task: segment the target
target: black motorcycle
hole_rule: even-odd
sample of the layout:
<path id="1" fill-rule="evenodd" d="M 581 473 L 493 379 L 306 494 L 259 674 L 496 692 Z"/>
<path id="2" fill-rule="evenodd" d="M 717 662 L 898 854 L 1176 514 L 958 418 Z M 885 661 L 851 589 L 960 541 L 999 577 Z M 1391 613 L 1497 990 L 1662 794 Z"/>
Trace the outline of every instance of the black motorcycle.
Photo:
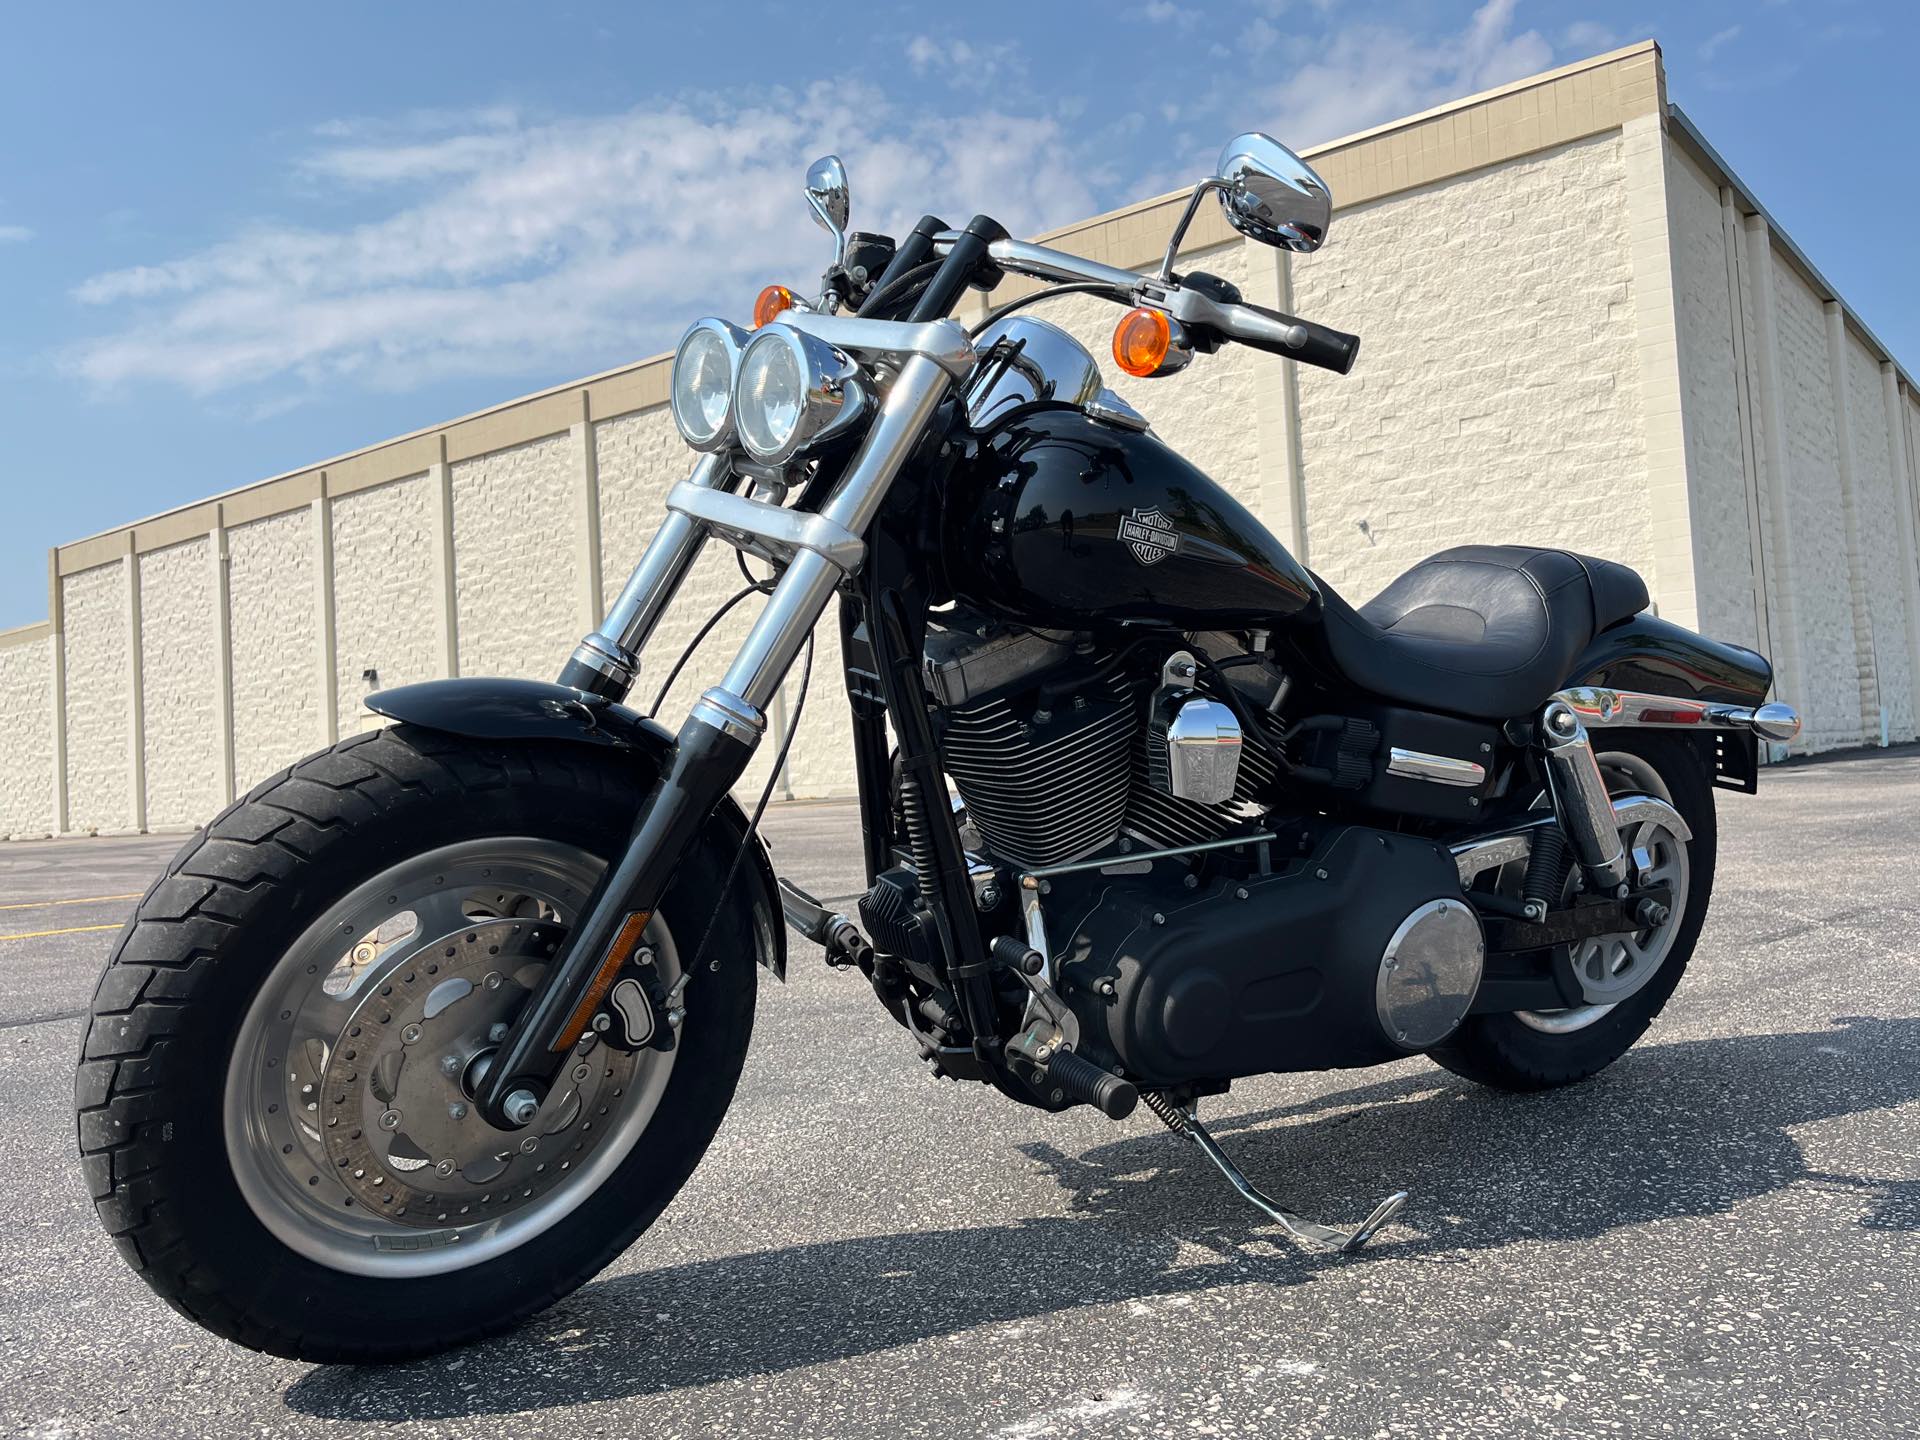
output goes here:
<path id="1" fill-rule="evenodd" d="M 1798 733 L 1764 658 L 1654 618 L 1643 581 L 1623 566 L 1558 550 L 1474 545 L 1432 556 L 1357 610 L 1304 568 L 1230 494 L 1161 442 L 1066 331 L 1022 312 L 1058 294 L 1100 295 L 1123 305 L 1114 363 L 1144 377 L 1236 343 L 1345 374 L 1357 337 L 1248 303 L 1223 279 L 1174 269 L 1182 234 L 1209 193 L 1250 240 L 1307 253 L 1322 244 L 1332 207 L 1325 184 L 1291 152 L 1260 134 L 1238 137 L 1194 193 L 1158 271 L 1144 276 L 1015 239 L 985 215 L 957 230 L 929 215 L 902 239 L 848 231 L 845 172 L 832 156 L 809 171 L 807 198 L 839 246 L 816 299 L 769 286 L 749 331 L 715 318 L 691 326 L 673 361 L 671 412 L 699 459 L 602 628 L 581 642 L 556 683 L 464 678 L 393 689 L 367 702 L 392 725 L 347 739 L 262 783 L 191 838 L 141 901 L 97 987 L 77 1082 L 79 1147 L 99 1214 L 130 1263 L 179 1311 L 238 1343 L 308 1360 L 389 1360 L 504 1329 L 578 1287 L 647 1229 L 691 1174 L 733 1098 L 756 1008 L 756 965 L 785 974 L 784 921 L 865 983 L 937 1076 L 982 1083 L 1042 1111 L 1086 1104 L 1119 1121 L 1142 1102 L 1291 1235 L 1338 1251 L 1358 1248 L 1401 1208 L 1396 1193 L 1350 1232 L 1307 1222 L 1260 1193 L 1213 1141 L 1197 1108 L 1242 1076 L 1384 1063 L 1423 1053 L 1470 1080 L 1517 1091 L 1580 1081 L 1626 1052 L 1675 990 L 1697 941 L 1714 882 L 1714 787 L 1753 791 L 1760 744 Z M 751 818 L 733 799 L 777 693 L 836 597 L 868 887 L 850 916 L 776 880 Z M 705 543 L 733 545 L 760 613 L 730 667 L 673 734 L 624 705 L 655 627 Z M 966 330 L 949 313 L 1010 274 L 1048 282 Z"/>

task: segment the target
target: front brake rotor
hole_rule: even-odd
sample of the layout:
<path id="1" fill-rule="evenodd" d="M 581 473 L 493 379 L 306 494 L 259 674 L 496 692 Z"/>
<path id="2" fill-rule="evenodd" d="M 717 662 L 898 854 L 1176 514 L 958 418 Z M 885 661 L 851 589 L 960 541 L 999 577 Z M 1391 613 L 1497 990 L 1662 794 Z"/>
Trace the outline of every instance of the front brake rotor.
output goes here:
<path id="1" fill-rule="evenodd" d="M 334 1045 L 322 1078 L 322 1134 L 327 1155 L 350 1198 L 374 1214 L 423 1229 L 470 1223 L 528 1205 L 561 1181 L 600 1137 L 596 1127 L 631 1086 L 639 1058 L 584 1037 L 533 1123 L 517 1131 L 498 1130 L 482 1117 L 469 1089 L 493 1045 L 538 983 L 563 932 L 559 927 L 528 920 L 492 920 L 448 936 L 366 995 Z"/>

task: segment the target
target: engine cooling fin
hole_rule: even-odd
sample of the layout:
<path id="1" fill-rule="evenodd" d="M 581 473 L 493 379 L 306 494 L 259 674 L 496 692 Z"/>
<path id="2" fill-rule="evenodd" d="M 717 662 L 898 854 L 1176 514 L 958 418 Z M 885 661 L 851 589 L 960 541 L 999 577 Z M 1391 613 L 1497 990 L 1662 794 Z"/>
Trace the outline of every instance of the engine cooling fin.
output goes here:
<path id="1" fill-rule="evenodd" d="M 1274 761 L 1261 745 L 1250 743 L 1243 748 L 1233 799 L 1225 804 L 1207 804 L 1170 795 L 1152 783 L 1147 731 L 1143 725 L 1133 739 L 1131 796 L 1125 817 L 1126 831 L 1156 846 L 1171 847 L 1204 843 L 1229 833 L 1259 808 L 1253 797 L 1271 788 L 1278 773 Z"/>
<path id="2" fill-rule="evenodd" d="M 1052 712 L 1038 711 L 1024 719 L 1004 698 L 950 711 L 944 743 L 946 768 L 967 805 L 969 815 L 996 854 L 1022 866 L 1039 867 L 1076 859 L 1117 838 L 1125 818 L 1133 779 L 1130 754 L 1139 725 L 1132 685 L 1117 675 L 1090 687 Z"/>

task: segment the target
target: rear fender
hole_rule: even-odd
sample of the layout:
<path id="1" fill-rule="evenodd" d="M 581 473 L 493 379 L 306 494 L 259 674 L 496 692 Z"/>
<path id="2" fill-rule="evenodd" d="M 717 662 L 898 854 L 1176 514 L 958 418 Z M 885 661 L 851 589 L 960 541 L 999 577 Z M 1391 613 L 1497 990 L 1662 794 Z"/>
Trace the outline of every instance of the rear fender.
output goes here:
<path id="1" fill-rule="evenodd" d="M 631 709 L 563 686 L 532 680 L 476 677 L 431 681 L 378 692 L 365 699 L 368 710 L 395 721 L 468 738 L 548 742 L 601 747 L 619 752 L 650 779 L 662 772 L 676 742 L 669 731 Z M 702 840 L 715 848 L 725 866 L 744 843 L 751 852 L 734 884 L 745 886 L 757 960 L 784 981 L 786 969 L 785 927 L 774 873 L 765 845 L 757 835 L 749 838 L 747 816 L 730 796 L 721 802 Z"/>
<path id="2" fill-rule="evenodd" d="M 1761 705 L 1772 686 L 1773 672 L 1768 658 L 1746 648 L 1710 639 L 1645 611 L 1598 633 L 1576 660 L 1562 688 L 1595 687 L 1750 707 Z M 1717 786 L 1753 793 L 1758 775 L 1758 739 L 1750 730 L 1714 728 L 1696 737 Z"/>
<path id="3" fill-rule="evenodd" d="M 1645 611 L 1599 633 L 1575 661 L 1561 689 L 1588 686 L 1755 707 L 1764 701 L 1774 677 L 1769 660 L 1755 651 L 1707 638 Z"/>

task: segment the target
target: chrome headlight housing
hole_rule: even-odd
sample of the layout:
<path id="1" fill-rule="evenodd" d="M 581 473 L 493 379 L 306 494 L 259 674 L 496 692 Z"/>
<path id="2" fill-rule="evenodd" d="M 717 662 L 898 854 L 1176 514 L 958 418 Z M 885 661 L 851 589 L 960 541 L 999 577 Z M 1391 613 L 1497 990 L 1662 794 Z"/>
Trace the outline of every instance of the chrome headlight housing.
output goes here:
<path id="1" fill-rule="evenodd" d="M 670 379 L 670 404 L 675 424 L 684 440 L 695 450 L 714 451 L 726 448 L 734 440 L 735 422 L 732 396 L 743 350 L 749 338 L 745 331 L 719 318 L 704 318 L 690 326 L 676 350 Z"/>
<path id="2" fill-rule="evenodd" d="M 843 430 L 867 410 L 867 397 L 858 366 L 848 357 L 817 338 L 775 322 L 759 330 L 748 343 L 738 366 L 732 405 L 738 441 L 754 461 L 780 466 L 807 447 Z"/>

